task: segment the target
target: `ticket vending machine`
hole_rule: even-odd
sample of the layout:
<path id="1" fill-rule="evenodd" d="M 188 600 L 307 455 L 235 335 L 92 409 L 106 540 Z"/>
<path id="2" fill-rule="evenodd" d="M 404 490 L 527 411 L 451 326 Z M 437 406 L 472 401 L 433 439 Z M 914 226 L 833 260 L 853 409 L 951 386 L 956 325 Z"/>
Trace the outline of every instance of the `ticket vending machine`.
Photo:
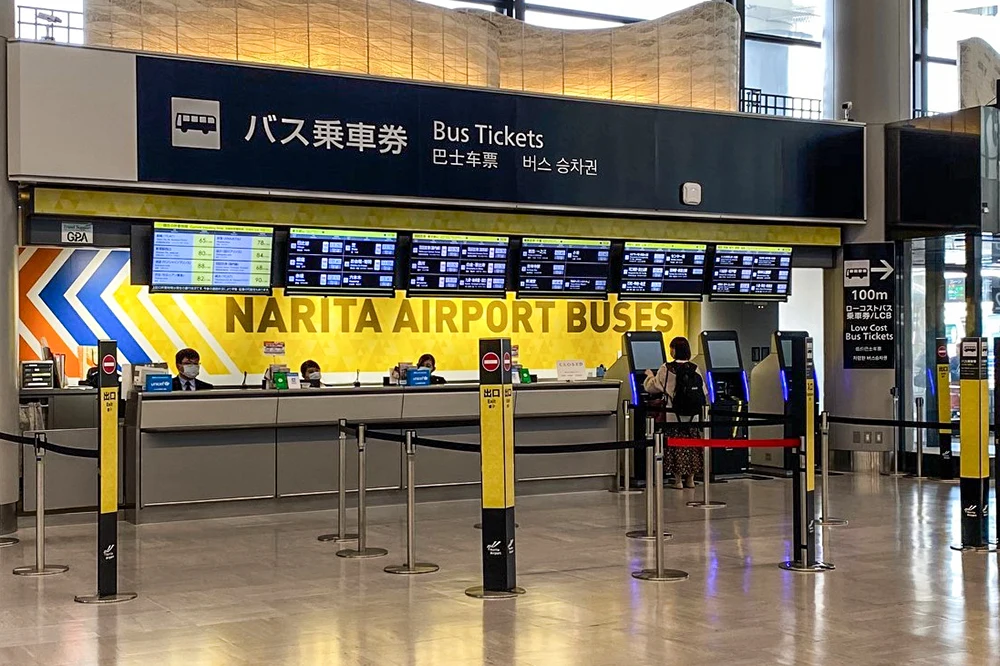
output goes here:
<path id="1" fill-rule="evenodd" d="M 750 402 L 755 413 L 786 414 L 796 383 L 792 381 L 792 358 L 793 340 L 808 339 L 809 333 L 802 331 L 777 331 L 772 335 L 771 353 L 752 370 L 750 385 Z M 795 448 L 752 448 L 750 458 L 754 469 L 790 477 L 797 468 Z M 750 435 L 754 439 L 779 439 L 787 436 L 786 425 L 752 426 Z"/>
<path id="2" fill-rule="evenodd" d="M 700 336 L 701 354 L 695 361 L 704 372 L 711 406 L 737 412 L 747 412 L 749 404 L 749 382 L 742 360 L 737 331 L 703 331 Z M 748 448 L 712 448 L 712 470 L 714 476 L 729 477 L 745 475 L 749 470 Z M 713 423 L 711 435 L 713 439 L 747 439 L 747 428 L 724 416 L 713 415 L 711 419 Z M 726 421 L 733 421 L 732 426 Z"/>
<path id="3" fill-rule="evenodd" d="M 625 439 L 629 436 L 624 431 L 624 411 L 621 406 L 626 402 L 633 406 L 631 422 L 633 437 L 640 438 L 644 432 L 646 413 L 645 407 L 650 397 L 643 388 L 646 369 L 656 372 L 666 361 L 666 352 L 662 333 L 632 331 L 622 335 L 622 356 L 604 373 L 607 379 L 621 381 L 619 403 L 619 431 Z M 645 455 L 634 456 L 633 472 L 637 483 L 645 478 Z"/>

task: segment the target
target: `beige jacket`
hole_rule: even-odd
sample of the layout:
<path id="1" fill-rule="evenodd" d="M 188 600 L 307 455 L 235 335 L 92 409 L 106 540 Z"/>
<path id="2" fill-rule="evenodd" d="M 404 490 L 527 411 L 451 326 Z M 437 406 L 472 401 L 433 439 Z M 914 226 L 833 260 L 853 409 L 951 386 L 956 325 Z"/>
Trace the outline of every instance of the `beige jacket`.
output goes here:
<path id="1" fill-rule="evenodd" d="M 669 364 L 664 363 L 658 370 L 655 375 L 651 377 L 647 376 L 644 382 L 644 389 L 651 395 L 664 395 L 668 400 L 668 407 L 672 401 L 673 397 L 676 391 L 676 373 L 669 371 Z M 707 384 L 698 367 L 694 366 L 696 371 L 702 378 L 703 390 L 706 396 L 706 404 L 708 404 Z M 665 415 L 667 422 L 678 422 L 678 417 L 674 414 L 669 413 Z M 676 361 L 676 363 L 691 363 L 691 361 Z M 697 420 L 697 417 L 691 417 L 691 421 Z"/>

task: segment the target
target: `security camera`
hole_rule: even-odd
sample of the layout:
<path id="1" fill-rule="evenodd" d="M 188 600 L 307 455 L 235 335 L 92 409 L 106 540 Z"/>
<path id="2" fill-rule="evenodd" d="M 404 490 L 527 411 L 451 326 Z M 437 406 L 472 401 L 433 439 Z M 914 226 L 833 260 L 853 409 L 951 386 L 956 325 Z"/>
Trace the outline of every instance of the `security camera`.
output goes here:
<path id="1" fill-rule="evenodd" d="M 55 24 L 60 24 L 63 22 L 61 18 L 51 13 L 41 12 L 36 12 L 36 19 L 47 22 Z"/>
<path id="2" fill-rule="evenodd" d="M 841 107 L 844 121 L 852 121 L 851 112 L 853 109 L 853 101 L 846 101 L 841 104 Z"/>

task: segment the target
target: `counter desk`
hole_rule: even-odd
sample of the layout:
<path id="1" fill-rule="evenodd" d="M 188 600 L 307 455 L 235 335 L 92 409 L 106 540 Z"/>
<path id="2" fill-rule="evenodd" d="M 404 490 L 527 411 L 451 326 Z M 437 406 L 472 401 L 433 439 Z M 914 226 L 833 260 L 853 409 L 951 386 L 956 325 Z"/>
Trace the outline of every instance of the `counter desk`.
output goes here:
<path id="1" fill-rule="evenodd" d="M 257 390 L 217 390 L 194 393 L 136 393 L 129 398 L 126 411 L 125 482 L 128 520 L 141 523 L 143 511 L 153 507 L 217 501 L 284 498 L 337 492 L 339 419 L 366 423 L 372 429 L 400 432 L 401 423 L 423 436 L 479 444 L 478 425 L 449 428 L 420 428 L 419 422 L 464 421 L 478 418 L 479 401 L 478 383 L 418 387 L 325 388 L 279 391 Z M 610 441 L 617 439 L 618 381 L 592 381 L 569 384 L 552 382 L 514 386 L 516 443 L 537 445 Z M 567 480 L 566 490 L 574 489 L 573 480 L 614 476 L 615 452 L 522 455 L 517 458 L 515 470 L 517 481 Z M 469 485 L 479 484 L 479 455 L 422 447 L 418 450 L 417 487 Z M 368 491 L 395 490 L 402 488 L 404 460 L 401 444 L 371 440 L 366 450 Z M 348 438 L 348 490 L 357 490 L 357 450 L 353 431 Z"/>

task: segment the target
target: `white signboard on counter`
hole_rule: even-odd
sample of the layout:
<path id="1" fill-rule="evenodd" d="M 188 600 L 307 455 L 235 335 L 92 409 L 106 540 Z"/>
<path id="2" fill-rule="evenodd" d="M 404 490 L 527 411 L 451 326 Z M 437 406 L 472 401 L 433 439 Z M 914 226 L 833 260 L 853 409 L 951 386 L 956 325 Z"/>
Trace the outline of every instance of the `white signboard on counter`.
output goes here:
<path id="1" fill-rule="evenodd" d="M 583 360 L 559 360 L 556 365 L 557 381 L 585 381 L 587 378 L 587 369 Z"/>

